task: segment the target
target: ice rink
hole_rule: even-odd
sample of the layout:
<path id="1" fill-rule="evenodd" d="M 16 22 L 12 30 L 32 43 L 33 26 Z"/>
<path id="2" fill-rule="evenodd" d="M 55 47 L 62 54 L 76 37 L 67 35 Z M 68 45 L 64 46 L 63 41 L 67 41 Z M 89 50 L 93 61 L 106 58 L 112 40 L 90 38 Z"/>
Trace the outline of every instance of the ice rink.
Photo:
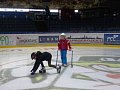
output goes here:
<path id="1" fill-rule="evenodd" d="M 40 68 L 37 71 L 34 77 L 31 77 L 30 72 L 33 66 L 35 60 L 31 60 L 30 56 L 32 52 L 39 51 L 39 50 L 42 52 L 47 51 L 51 53 L 53 55 L 52 60 L 52 64 L 56 64 L 57 52 L 57 48 L 56 46 L 46 47 L 38 46 L 40 47 L 30 47 L 4 48 L 0 48 L 0 90 L 120 90 L 120 48 L 114 47 L 106 47 L 78 46 L 74 46 L 73 49 L 73 68 L 71 68 L 71 51 L 68 51 L 67 55 L 68 59 L 69 66 L 65 67 L 62 67 L 61 72 L 59 75 L 56 70 L 56 69 L 48 67 L 46 61 L 44 63 L 46 67 L 47 71 L 45 74 L 39 74 L 38 71 Z M 58 63 L 61 64 L 60 54 L 59 52 Z"/>

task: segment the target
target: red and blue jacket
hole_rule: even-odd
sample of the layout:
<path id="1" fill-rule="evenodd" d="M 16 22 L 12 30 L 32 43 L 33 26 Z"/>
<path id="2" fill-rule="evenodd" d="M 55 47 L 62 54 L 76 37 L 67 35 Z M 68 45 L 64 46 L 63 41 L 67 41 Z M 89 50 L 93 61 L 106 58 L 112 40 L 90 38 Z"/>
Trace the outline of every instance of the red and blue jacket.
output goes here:
<path id="1" fill-rule="evenodd" d="M 69 40 L 65 39 L 60 39 L 58 42 L 58 50 L 68 50 L 69 49 L 70 50 L 71 49 L 71 45 Z"/>

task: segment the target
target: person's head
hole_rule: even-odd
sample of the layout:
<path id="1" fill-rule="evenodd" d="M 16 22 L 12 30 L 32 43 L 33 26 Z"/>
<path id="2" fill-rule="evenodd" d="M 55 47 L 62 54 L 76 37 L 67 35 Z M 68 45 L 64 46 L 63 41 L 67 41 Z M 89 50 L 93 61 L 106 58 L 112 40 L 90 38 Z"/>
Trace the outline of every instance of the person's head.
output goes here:
<path id="1" fill-rule="evenodd" d="M 65 33 L 61 33 L 60 38 L 61 39 L 65 39 L 66 37 Z"/>
<path id="2" fill-rule="evenodd" d="M 36 53 L 34 51 L 31 55 L 31 59 L 34 60 L 32 59 L 36 59 Z"/>

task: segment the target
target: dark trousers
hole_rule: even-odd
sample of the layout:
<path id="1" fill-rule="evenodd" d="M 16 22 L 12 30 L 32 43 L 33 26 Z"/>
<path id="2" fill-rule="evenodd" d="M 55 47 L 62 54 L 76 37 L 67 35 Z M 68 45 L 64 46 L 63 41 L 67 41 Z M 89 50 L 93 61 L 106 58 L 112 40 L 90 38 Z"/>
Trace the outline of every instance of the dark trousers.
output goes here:
<path id="1" fill-rule="evenodd" d="M 44 63 L 43 65 L 43 61 L 36 60 L 34 66 L 32 70 L 35 72 L 36 72 L 36 71 L 40 65 L 41 63 L 41 67 L 44 68 L 45 68 Z M 56 66 L 51 64 L 51 59 L 47 60 L 48 62 L 48 66 L 51 67 L 56 68 Z"/>

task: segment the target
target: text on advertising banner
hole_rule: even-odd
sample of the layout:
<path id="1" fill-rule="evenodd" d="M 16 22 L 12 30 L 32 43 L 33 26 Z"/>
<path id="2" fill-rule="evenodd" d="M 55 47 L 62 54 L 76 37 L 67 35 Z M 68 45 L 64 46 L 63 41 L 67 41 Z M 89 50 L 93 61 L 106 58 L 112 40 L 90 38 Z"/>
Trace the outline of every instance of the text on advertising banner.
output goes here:
<path id="1" fill-rule="evenodd" d="M 39 43 L 57 43 L 59 39 L 59 36 L 39 36 Z"/>
<path id="2" fill-rule="evenodd" d="M 104 34 L 104 44 L 111 44 L 116 45 L 120 45 L 120 34 Z"/>

